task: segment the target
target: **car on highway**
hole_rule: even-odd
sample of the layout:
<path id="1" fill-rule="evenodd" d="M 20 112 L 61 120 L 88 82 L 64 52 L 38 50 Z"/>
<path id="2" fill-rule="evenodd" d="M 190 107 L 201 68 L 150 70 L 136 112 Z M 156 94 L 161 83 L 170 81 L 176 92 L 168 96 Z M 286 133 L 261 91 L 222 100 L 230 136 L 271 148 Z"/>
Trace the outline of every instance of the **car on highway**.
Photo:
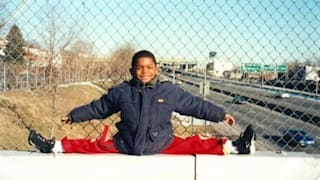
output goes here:
<path id="1" fill-rule="evenodd" d="M 315 144 L 315 142 L 314 138 L 309 135 L 308 134 L 306 131 L 298 129 L 288 129 L 283 132 L 283 136 L 282 138 L 287 144 L 291 146 L 295 146 L 300 145 L 301 147 L 305 147 L 309 145 Z"/>
<path id="2" fill-rule="evenodd" d="M 277 98 L 289 98 L 290 96 L 290 94 L 288 93 L 283 92 L 279 92 L 275 94 L 274 97 Z"/>
<path id="3" fill-rule="evenodd" d="M 178 85 L 181 85 L 182 83 L 182 81 L 180 80 L 176 80 L 176 82 L 174 82 Z"/>
<path id="4" fill-rule="evenodd" d="M 233 96 L 232 103 L 237 104 L 245 104 L 246 102 L 246 100 L 241 96 L 235 96 L 234 98 Z"/>

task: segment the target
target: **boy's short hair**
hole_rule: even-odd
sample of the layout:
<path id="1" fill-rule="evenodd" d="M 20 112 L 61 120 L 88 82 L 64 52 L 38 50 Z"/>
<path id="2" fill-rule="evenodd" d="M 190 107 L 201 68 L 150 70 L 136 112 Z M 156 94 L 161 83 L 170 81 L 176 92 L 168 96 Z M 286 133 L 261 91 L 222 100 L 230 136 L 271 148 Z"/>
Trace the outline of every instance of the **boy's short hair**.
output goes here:
<path id="1" fill-rule="evenodd" d="M 142 50 L 137 52 L 133 55 L 131 65 L 132 69 L 137 63 L 137 60 L 142 57 L 147 57 L 152 58 L 155 64 L 156 65 L 157 65 L 155 56 L 150 51 L 144 50 Z"/>

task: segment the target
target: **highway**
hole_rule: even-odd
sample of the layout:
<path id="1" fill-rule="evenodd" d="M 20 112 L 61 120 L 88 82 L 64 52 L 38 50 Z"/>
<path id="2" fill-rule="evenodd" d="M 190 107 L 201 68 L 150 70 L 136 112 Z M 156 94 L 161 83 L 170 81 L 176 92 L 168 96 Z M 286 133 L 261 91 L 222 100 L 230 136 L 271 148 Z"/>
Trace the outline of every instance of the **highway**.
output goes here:
<path id="1" fill-rule="evenodd" d="M 275 151 L 303 151 L 309 153 L 320 153 L 320 111 L 320 102 L 307 98 L 292 96 L 288 98 L 276 98 L 274 92 L 257 87 L 246 85 L 207 79 L 210 84 L 210 90 L 208 94 L 205 98 L 210 101 L 225 108 L 227 112 L 233 115 L 237 121 L 237 125 L 236 129 L 242 130 L 249 124 L 253 124 L 258 136 L 258 142 L 269 148 L 271 148 Z M 284 131 L 290 129 L 298 129 L 306 131 L 311 136 L 315 139 L 315 144 L 303 148 L 298 145 L 296 146 L 290 146 L 281 138 Z M 199 78 L 184 76 L 180 76 L 175 79 L 179 86 L 199 96 L 203 96 L 199 88 L 200 87 L 199 82 L 203 82 Z M 246 100 L 246 104 L 236 104 L 232 103 L 232 98 L 235 96 L 242 96 Z M 169 74 L 167 77 L 172 79 Z"/>

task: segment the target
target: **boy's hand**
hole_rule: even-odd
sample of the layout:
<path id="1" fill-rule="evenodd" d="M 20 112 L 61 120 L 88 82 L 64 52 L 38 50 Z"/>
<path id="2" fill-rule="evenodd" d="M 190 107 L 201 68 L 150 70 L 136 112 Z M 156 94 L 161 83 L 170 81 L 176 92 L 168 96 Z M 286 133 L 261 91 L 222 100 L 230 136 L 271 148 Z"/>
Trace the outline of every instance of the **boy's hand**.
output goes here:
<path id="1" fill-rule="evenodd" d="M 64 116 L 61 118 L 61 122 L 64 123 L 68 124 L 72 124 L 71 118 L 70 120 L 68 116 Z"/>
<path id="2" fill-rule="evenodd" d="M 223 120 L 224 122 L 231 126 L 235 124 L 235 118 L 229 114 L 226 114 Z"/>

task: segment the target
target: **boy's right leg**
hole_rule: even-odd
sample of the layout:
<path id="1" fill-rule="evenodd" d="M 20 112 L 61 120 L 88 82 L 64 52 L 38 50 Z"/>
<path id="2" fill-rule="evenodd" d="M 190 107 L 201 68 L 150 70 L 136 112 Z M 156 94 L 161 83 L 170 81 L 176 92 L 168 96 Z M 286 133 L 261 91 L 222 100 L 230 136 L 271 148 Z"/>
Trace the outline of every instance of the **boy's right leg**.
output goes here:
<path id="1" fill-rule="evenodd" d="M 51 153 L 53 148 L 55 144 L 55 143 L 54 139 L 47 139 L 44 137 L 39 133 L 33 130 L 30 130 L 28 138 L 28 142 L 30 145 L 34 145 L 39 151 L 43 153 Z"/>
<path id="2" fill-rule="evenodd" d="M 40 152 L 47 153 L 55 152 L 74 153 L 117 153 L 119 152 L 115 147 L 111 138 L 107 138 L 108 128 L 108 126 L 105 126 L 105 128 L 100 139 L 69 139 L 66 137 L 64 138 L 60 141 L 55 141 L 52 139 L 47 139 L 44 137 L 39 133 L 33 130 L 30 130 L 28 141 L 30 145 L 34 145 Z"/>
<path id="3" fill-rule="evenodd" d="M 112 139 L 110 139 L 106 141 L 101 141 L 98 139 L 69 139 L 66 137 L 64 137 L 61 141 L 62 146 L 65 153 L 119 153 L 119 152 L 115 147 Z"/>
<path id="4" fill-rule="evenodd" d="M 114 145 L 112 138 L 108 137 L 109 127 L 108 125 L 105 125 L 102 133 L 100 138 L 98 139 L 69 139 L 66 137 L 61 140 L 61 143 L 65 153 L 119 153 L 119 152 Z"/>

